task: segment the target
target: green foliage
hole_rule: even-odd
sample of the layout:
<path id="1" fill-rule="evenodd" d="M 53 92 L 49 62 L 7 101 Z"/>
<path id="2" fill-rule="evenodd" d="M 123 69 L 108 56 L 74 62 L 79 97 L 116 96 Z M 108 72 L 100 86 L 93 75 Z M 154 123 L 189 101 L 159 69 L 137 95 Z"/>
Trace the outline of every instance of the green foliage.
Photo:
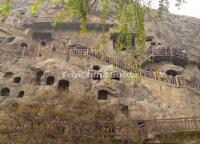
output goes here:
<path id="1" fill-rule="evenodd" d="M 8 17 L 6 16 L 10 13 L 11 7 L 11 0 L 3 0 L 3 5 L 0 6 L 0 17 L 3 18 Z"/>
<path id="2" fill-rule="evenodd" d="M 31 8 L 31 13 L 37 15 L 38 13 L 38 9 L 42 7 L 41 6 L 44 4 L 44 0 L 39 0 L 41 1 L 38 1 L 34 3 L 33 4 Z"/>
<path id="3" fill-rule="evenodd" d="M 110 0 L 102 0 L 102 13 L 101 20 L 102 18 L 102 23 L 105 23 L 105 21 L 108 17 L 110 10 L 110 3 L 111 5 Z"/>

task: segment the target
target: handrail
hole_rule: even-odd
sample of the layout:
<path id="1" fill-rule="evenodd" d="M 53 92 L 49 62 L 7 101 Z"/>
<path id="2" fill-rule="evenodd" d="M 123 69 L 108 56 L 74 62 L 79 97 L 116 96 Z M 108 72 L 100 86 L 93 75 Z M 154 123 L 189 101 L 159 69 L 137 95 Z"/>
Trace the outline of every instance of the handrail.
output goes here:
<path id="1" fill-rule="evenodd" d="M 167 84 L 168 84 L 179 87 L 185 87 L 195 92 L 200 94 L 200 83 L 198 82 L 193 82 L 183 78 L 184 77 L 179 77 L 167 76 L 166 74 L 162 74 L 153 72 L 147 71 L 143 69 L 142 68 L 140 75 L 141 76 L 150 79 L 166 83 Z M 135 68 L 134 66 L 130 67 L 126 66 L 125 63 L 121 60 L 110 58 L 111 57 L 104 56 L 100 53 L 95 53 L 94 51 L 88 50 L 81 50 L 73 49 L 66 52 L 71 56 L 80 56 L 78 57 L 84 56 L 88 56 L 99 60 L 104 62 L 108 64 L 112 64 L 116 67 L 118 68 L 126 71 L 135 73 Z"/>
<path id="2" fill-rule="evenodd" d="M 111 131 L 101 131 L 101 129 L 94 129 L 96 133 L 90 133 L 90 131 L 89 130 L 87 134 L 103 135 L 116 136 L 122 136 L 122 131 L 125 132 L 126 130 L 126 136 L 133 136 L 139 133 L 141 141 L 142 140 L 146 138 L 147 138 L 148 134 L 153 134 L 155 135 L 164 133 L 181 132 L 187 132 L 200 131 L 200 117 L 185 117 L 187 118 L 182 118 L 162 119 L 140 120 L 134 120 L 127 123 L 111 121 L 112 122 L 97 122 L 89 121 L 85 123 L 82 124 L 82 127 L 87 126 L 85 127 L 92 126 L 105 127 L 110 128 Z M 23 120 L 16 120 L 18 119 L 22 119 L 20 118 L 24 116 L 17 115 L 16 117 L 0 116 L 0 133 L 9 132 L 14 132 L 21 131 L 30 129 L 29 125 Z M 34 126 L 39 130 L 41 122 L 49 123 L 48 127 L 55 126 L 55 125 L 66 126 L 70 129 L 70 123 L 69 123 L 67 118 L 55 119 L 50 119 L 46 117 L 34 117 Z M 131 133 L 134 135 L 129 135 L 128 131 L 129 132 L 133 131 L 137 133 Z M 116 129 L 113 132 L 112 129 Z M 51 130 L 49 129 L 47 128 L 47 130 Z M 53 131 L 56 132 L 57 130 Z M 59 133 L 59 129 L 58 132 Z"/>
<path id="3" fill-rule="evenodd" d="M 198 65 L 200 64 L 200 57 L 194 54 L 190 53 L 187 52 L 182 50 L 183 49 L 175 48 L 164 47 L 161 47 L 157 48 L 152 48 L 148 49 L 145 53 L 146 59 L 144 62 L 150 58 L 151 57 L 163 57 L 165 56 L 170 57 L 174 57 L 182 59 L 187 61 L 190 62 L 194 63 Z"/>
<path id="4" fill-rule="evenodd" d="M 127 66 L 125 62 L 123 60 L 106 56 L 103 54 L 99 52 L 95 53 L 97 52 L 92 51 L 89 49 L 70 49 L 70 50 L 62 52 L 62 54 L 64 54 L 72 56 L 76 56 L 80 57 L 85 56 L 97 59 L 102 62 L 104 62 L 108 64 L 113 64 L 113 66 L 114 66 L 125 71 L 135 73 L 135 67 L 134 65 L 130 66 Z M 193 82 L 188 80 L 181 77 L 166 76 L 168 75 L 153 72 L 147 71 L 143 69 L 142 69 L 140 73 L 140 76 L 153 80 L 159 81 L 164 83 L 179 87 L 185 87 L 197 93 L 200 93 L 200 83 L 198 82 Z M 15 48 L 15 45 L 1 45 L 3 46 L 7 49 L 12 48 L 10 49 Z M 30 50 L 26 50 L 24 54 L 24 56 L 32 56 L 35 54 L 33 53 L 30 54 L 28 51 Z M 169 54 L 169 49 L 164 52 L 166 52 L 165 55 Z M 151 51 L 147 52 L 150 53 L 154 53 Z M 60 51 L 59 53 L 61 53 Z"/>
<path id="5" fill-rule="evenodd" d="M 146 120 L 144 121 L 145 125 L 144 130 L 145 128 L 148 132 L 149 133 L 166 133 L 173 132 L 194 131 L 200 131 L 200 117 L 187 117 L 189 118 L 184 118 L 168 119 L 164 119 Z"/>

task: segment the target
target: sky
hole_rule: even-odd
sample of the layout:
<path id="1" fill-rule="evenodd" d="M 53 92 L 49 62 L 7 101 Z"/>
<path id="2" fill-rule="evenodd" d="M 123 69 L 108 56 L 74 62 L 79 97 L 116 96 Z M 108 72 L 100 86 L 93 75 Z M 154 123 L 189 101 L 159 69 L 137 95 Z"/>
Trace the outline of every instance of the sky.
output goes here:
<path id="1" fill-rule="evenodd" d="M 179 10 L 175 5 L 175 1 L 177 0 L 170 0 L 170 12 L 175 14 L 184 15 L 190 16 L 198 18 L 200 18 L 200 0 L 186 0 L 186 3 L 182 5 L 181 6 Z M 156 3 L 152 4 L 157 7 L 157 4 L 159 3 L 154 4 Z M 158 1 L 160 0 L 156 0 Z"/>

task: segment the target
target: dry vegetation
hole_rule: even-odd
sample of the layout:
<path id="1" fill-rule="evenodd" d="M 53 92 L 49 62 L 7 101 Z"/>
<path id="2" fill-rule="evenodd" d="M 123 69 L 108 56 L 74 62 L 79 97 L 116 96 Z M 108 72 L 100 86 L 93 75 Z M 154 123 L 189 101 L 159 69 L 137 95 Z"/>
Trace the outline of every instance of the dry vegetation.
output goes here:
<path id="1" fill-rule="evenodd" d="M 120 130 L 121 137 L 116 136 L 116 123 L 114 123 L 117 112 L 117 108 L 112 109 L 107 106 L 103 107 L 100 107 L 94 97 L 90 95 L 86 94 L 84 96 L 80 96 L 69 94 L 57 93 L 53 92 L 49 92 L 45 94 L 31 99 L 31 103 L 24 102 L 18 103 L 12 103 L 8 106 L 5 117 L 2 117 L 0 121 L 0 142 L 3 144 L 26 144 L 24 143 L 36 144 L 91 144 L 99 142 L 104 143 L 118 143 L 115 141 L 121 141 L 125 140 L 126 141 L 129 134 L 127 134 L 126 130 Z M 123 125 L 125 125 L 128 121 L 124 120 Z M 120 127 L 118 124 L 118 128 Z"/>

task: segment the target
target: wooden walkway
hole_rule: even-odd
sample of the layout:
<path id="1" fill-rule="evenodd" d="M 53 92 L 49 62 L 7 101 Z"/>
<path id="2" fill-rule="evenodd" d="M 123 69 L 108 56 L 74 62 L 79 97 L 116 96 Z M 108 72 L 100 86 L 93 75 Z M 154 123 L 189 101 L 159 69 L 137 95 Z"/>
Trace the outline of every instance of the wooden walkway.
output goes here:
<path id="1" fill-rule="evenodd" d="M 149 134 L 153 134 L 156 135 L 164 133 L 184 132 L 196 132 L 194 131 L 200 132 L 200 117 L 188 117 L 186 118 L 180 118 L 168 119 L 164 119 L 148 120 L 142 121 L 142 126 L 139 126 L 139 132 L 141 136 L 141 137 L 145 137 Z"/>
<path id="2" fill-rule="evenodd" d="M 177 48 L 163 47 L 159 47 L 157 48 L 150 48 L 146 51 L 145 56 L 146 57 L 142 64 L 143 65 L 147 63 L 149 63 L 149 59 L 153 58 L 153 60 L 158 61 L 164 61 L 162 60 L 171 61 L 178 61 L 182 64 L 190 64 L 188 63 L 194 64 L 198 64 L 196 65 L 200 66 L 200 56 L 194 55 L 196 54 L 189 53 L 182 49 Z"/>
<path id="3" fill-rule="evenodd" d="M 81 57 L 85 56 L 96 59 L 107 64 L 111 64 L 116 67 L 120 69 L 125 71 L 139 74 L 141 77 L 145 78 L 159 82 L 160 82 L 174 86 L 179 87 L 185 87 L 199 94 L 200 94 L 200 83 L 198 82 L 193 82 L 182 77 L 178 76 L 175 77 L 166 75 L 167 74 L 162 74 L 154 72 L 147 71 L 143 69 L 140 69 L 138 73 L 138 70 L 136 70 L 135 65 L 129 66 L 127 66 L 127 63 L 120 59 L 116 59 L 109 57 L 103 55 L 103 54 L 88 50 L 71 50 L 67 52 L 67 55 Z"/>

